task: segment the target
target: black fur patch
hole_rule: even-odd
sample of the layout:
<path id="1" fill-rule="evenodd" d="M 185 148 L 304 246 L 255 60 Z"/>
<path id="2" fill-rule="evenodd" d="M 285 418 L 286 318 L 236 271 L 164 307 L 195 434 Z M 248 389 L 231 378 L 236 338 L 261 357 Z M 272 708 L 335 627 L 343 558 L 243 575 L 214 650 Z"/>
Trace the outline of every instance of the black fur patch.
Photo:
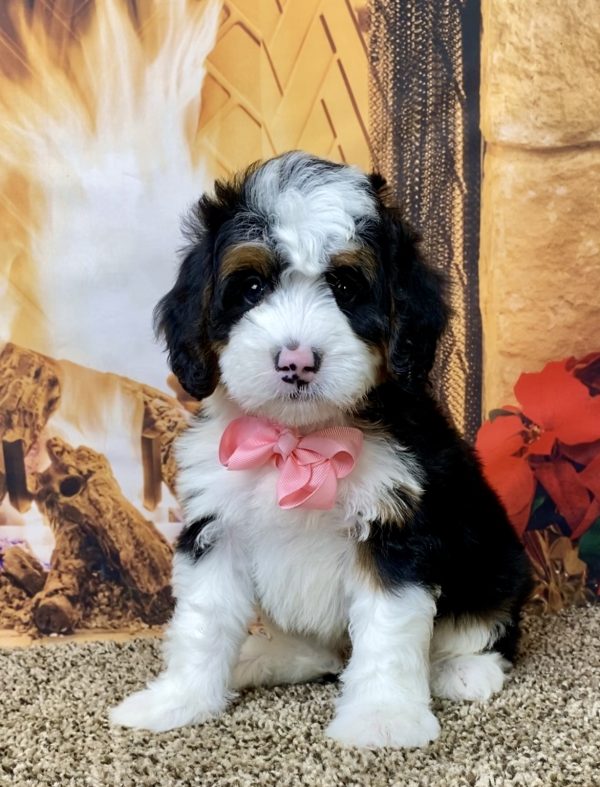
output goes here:
<path id="1" fill-rule="evenodd" d="M 210 546 L 204 548 L 200 545 L 199 541 L 203 530 L 206 526 L 214 521 L 214 517 L 205 517 L 191 523 L 183 528 L 178 537 L 176 544 L 176 551 L 182 553 L 189 555 L 195 562 L 210 550 Z"/>
<path id="2" fill-rule="evenodd" d="M 439 592 L 437 607 L 439 617 L 450 615 L 459 617 L 463 614 L 493 616 L 494 612 L 509 609 L 513 622 L 499 646 L 504 654 L 513 654 L 516 646 L 519 611 L 531 588 L 531 568 L 522 546 L 512 528 L 502 505 L 484 479 L 476 456 L 441 413 L 425 386 L 416 394 L 390 381 L 372 393 L 363 417 L 383 425 L 393 438 L 410 449 L 425 473 L 422 498 L 407 522 L 399 526 L 392 522 L 375 523 L 365 547 L 371 551 L 371 560 L 383 585 L 392 588 L 407 583 L 416 583 Z"/>
<path id="3" fill-rule="evenodd" d="M 237 239 L 247 241 L 260 236 L 265 221 L 258 218 L 246 221 L 244 233 L 236 229 L 235 218 L 245 211 L 244 188 L 250 169 L 228 182 L 216 181 L 214 196 L 204 194 L 185 220 L 183 230 L 188 243 L 175 285 L 159 302 L 154 313 L 155 332 L 165 337 L 171 368 L 184 389 L 194 398 L 203 399 L 213 392 L 218 381 L 218 366 L 215 342 L 223 338 L 222 327 L 213 313 L 219 255 Z"/>

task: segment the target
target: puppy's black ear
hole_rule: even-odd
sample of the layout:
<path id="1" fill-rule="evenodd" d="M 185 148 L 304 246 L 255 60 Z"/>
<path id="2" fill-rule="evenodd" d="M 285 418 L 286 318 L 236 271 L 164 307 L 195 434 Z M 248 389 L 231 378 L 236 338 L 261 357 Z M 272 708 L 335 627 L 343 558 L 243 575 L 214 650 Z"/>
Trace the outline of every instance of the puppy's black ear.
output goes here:
<path id="1" fill-rule="evenodd" d="M 198 224 L 197 218 L 188 221 L 187 234 L 195 236 L 196 244 L 189 250 L 180 267 L 176 283 L 169 293 L 163 297 L 154 310 L 154 324 L 157 335 L 163 335 L 166 341 L 170 366 L 185 391 L 196 399 L 203 399 L 213 392 L 218 381 L 218 365 L 217 356 L 208 335 L 209 310 L 213 291 L 213 250 L 212 233 Z"/>
<path id="2" fill-rule="evenodd" d="M 419 238 L 404 221 L 398 208 L 394 203 L 384 179 L 377 175 L 371 177 L 371 182 L 380 202 L 381 227 L 380 246 L 390 293 L 390 314 L 388 356 L 388 371 L 401 383 L 411 387 L 426 384 L 434 362 L 438 342 L 447 325 L 449 312 L 445 297 L 445 279 L 443 275 L 426 264 L 422 258 L 418 246 Z"/>

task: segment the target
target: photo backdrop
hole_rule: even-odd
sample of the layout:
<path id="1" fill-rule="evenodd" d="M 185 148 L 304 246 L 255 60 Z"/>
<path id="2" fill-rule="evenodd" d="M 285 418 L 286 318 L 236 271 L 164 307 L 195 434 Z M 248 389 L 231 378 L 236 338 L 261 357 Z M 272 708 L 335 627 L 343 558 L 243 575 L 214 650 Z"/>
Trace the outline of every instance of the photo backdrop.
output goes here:
<path id="1" fill-rule="evenodd" d="M 0 227 L 0 629 L 5 639 L 87 630 L 137 631 L 168 619 L 171 545 L 182 524 L 174 490 L 173 441 L 199 404 L 180 397 L 151 330 L 151 310 L 175 278 L 182 215 L 204 189 L 255 160 L 296 148 L 384 173 L 422 238 L 425 255 L 448 275 L 454 317 L 439 353 L 433 385 L 460 431 L 474 441 L 484 412 L 517 402 L 511 388 L 521 372 L 538 372 L 547 362 L 598 351 L 598 312 L 592 301 L 599 286 L 597 205 L 599 118 L 590 92 L 598 71 L 600 33 L 590 5 L 583 38 L 578 27 L 587 2 L 548 12 L 539 2 L 378 0 L 8 0 L 0 6 Z M 481 443 L 487 473 L 512 510 L 519 504 L 515 525 L 529 544 L 539 575 L 538 605 L 545 609 L 588 598 L 595 588 L 598 478 L 594 426 L 575 436 L 586 448 L 566 456 L 559 448 L 575 437 L 561 432 L 545 454 L 528 454 L 533 433 L 549 432 L 552 416 L 520 414 L 522 444 L 510 444 L 507 457 L 528 462 L 527 493 L 499 481 L 497 439 Z M 594 358 L 568 371 L 594 402 Z M 588 538 L 583 564 L 573 543 Z"/>

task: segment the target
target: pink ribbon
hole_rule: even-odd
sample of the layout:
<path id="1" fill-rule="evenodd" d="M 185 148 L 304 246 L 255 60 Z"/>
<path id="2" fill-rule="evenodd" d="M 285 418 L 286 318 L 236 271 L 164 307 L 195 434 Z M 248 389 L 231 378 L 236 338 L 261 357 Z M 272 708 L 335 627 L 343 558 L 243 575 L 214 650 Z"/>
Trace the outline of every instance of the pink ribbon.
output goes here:
<path id="1" fill-rule="evenodd" d="M 318 431 L 302 436 L 294 430 L 280 426 L 265 419 L 248 416 L 236 419 L 229 424 L 222 436 L 219 449 L 219 461 L 230 470 L 241 470 L 257 468 L 272 462 L 280 471 L 277 485 L 277 497 L 279 506 L 284 509 L 300 507 L 327 510 L 333 508 L 335 503 L 338 479 L 347 476 L 354 467 L 363 443 L 363 434 L 359 429 L 348 427 L 334 427 Z"/>

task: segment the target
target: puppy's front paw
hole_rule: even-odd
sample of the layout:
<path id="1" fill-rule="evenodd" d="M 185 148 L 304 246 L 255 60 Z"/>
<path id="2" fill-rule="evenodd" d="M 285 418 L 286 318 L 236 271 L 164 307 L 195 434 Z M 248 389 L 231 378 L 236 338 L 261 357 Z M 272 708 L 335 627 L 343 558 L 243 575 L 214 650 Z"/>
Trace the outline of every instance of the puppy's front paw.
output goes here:
<path id="1" fill-rule="evenodd" d="M 131 695 L 109 711 L 109 719 L 111 724 L 157 732 L 163 732 L 190 724 L 200 723 L 216 715 L 220 709 L 210 710 L 190 696 L 186 700 L 180 692 L 173 691 L 169 692 L 164 684 L 156 683 Z"/>
<path id="2" fill-rule="evenodd" d="M 425 704 L 381 704 L 374 705 L 349 705 L 342 707 L 327 729 L 326 734 L 343 745 L 370 748 L 376 748 L 387 746 L 398 748 L 421 747 L 436 739 L 440 732 L 440 726 L 436 718 Z"/>

